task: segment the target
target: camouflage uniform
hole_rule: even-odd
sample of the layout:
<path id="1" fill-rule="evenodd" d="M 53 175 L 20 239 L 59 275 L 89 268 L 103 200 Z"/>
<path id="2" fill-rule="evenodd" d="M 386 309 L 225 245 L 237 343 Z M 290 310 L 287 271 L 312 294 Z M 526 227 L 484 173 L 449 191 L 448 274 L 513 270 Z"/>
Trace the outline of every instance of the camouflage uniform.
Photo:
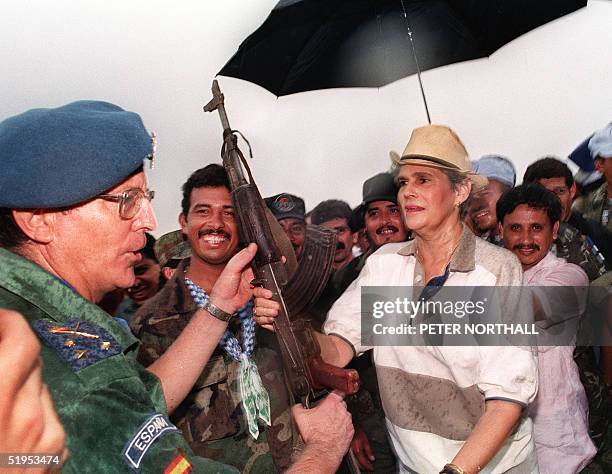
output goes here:
<path id="1" fill-rule="evenodd" d="M 0 249 L 0 307 L 16 310 L 25 316 L 41 341 L 41 357 L 43 364 L 43 380 L 48 387 L 66 434 L 66 444 L 70 454 L 62 473 L 159 473 L 164 471 L 179 474 L 187 473 L 191 467 L 197 473 L 236 472 L 234 468 L 194 456 L 185 440 L 176 428 L 167 420 L 166 405 L 160 380 L 135 361 L 137 341 L 105 312 L 80 296 L 68 285 L 31 262 L 4 249 Z M 57 332 L 63 330 L 77 330 L 83 335 Z"/>
<path id="2" fill-rule="evenodd" d="M 214 352 L 190 393 L 170 417 L 182 431 L 194 451 L 200 455 L 232 465 L 244 472 L 267 473 L 285 470 L 289 466 L 298 437 L 291 420 L 289 395 L 285 385 L 275 337 L 266 330 L 257 330 L 257 345 L 253 357 L 270 397 L 272 421 L 272 427 L 264 427 L 260 422 L 260 435 L 255 441 L 248 432 L 242 408 L 238 383 L 239 364 L 218 347 Z M 138 359 L 146 367 L 160 357 L 179 335 L 198 308 L 184 282 L 184 272 L 189 264 L 189 258 L 182 261 L 172 277 L 158 294 L 143 304 L 132 321 L 131 326 L 133 332 L 141 341 Z M 230 325 L 233 332 L 237 335 L 238 325 L 235 319 Z"/>
<path id="3" fill-rule="evenodd" d="M 598 449 L 598 453 L 593 460 L 582 472 L 596 474 L 612 472 L 612 423 L 610 419 L 612 412 L 612 403 L 606 386 L 602 379 L 600 370 L 597 364 L 593 347 L 578 345 L 574 352 L 574 358 L 579 369 L 580 378 L 585 390 L 589 406 L 589 435 Z M 599 253 L 594 252 L 592 242 L 574 226 L 564 222 L 559 227 L 558 238 L 553 248 L 557 256 L 564 258 L 569 262 L 580 266 L 587 274 L 592 284 L 599 285 L 610 279 L 611 272 L 606 272 L 606 263 Z M 590 330 L 581 326 L 581 332 Z M 585 336 L 581 334 L 580 339 Z"/>
<path id="4" fill-rule="evenodd" d="M 581 267 L 589 277 L 589 281 L 595 280 L 606 272 L 605 262 L 600 253 L 594 251 L 593 245 L 592 241 L 575 227 L 566 222 L 564 222 L 559 225 L 558 237 L 553 248 L 553 252 L 558 257 L 566 259 L 567 262 L 575 264 Z"/>
<path id="5" fill-rule="evenodd" d="M 582 204 L 583 215 L 600 223 L 612 233 L 612 204 L 611 199 L 607 197 L 607 184 L 605 181 L 601 186 L 588 196 L 584 200 Z"/>

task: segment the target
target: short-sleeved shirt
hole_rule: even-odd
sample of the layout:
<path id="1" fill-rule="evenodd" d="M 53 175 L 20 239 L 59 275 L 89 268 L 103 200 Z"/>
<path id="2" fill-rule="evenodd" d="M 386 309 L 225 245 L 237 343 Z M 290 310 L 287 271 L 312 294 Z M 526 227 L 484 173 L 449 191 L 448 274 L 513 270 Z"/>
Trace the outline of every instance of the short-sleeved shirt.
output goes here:
<path id="1" fill-rule="evenodd" d="M 110 315 L 77 294 L 70 286 L 31 262 L 4 249 L 0 249 L 0 307 L 16 310 L 24 315 L 41 340 L 41 355 L 43 362 L 43 380 L 47 384 L 67 436 L 66 442 L 70 455 L 62 473 L 131 473 L 188 472 L 189 466 L 196 472 L 237 472 L 232 468 L 216 462 L 194 456 L 178 429 L 168 419 L 164 396 L 159 379 L 135 361 L 137 340 L 123 329 Z"/>
<path id="2" fill-rule="evenodd" d="M 537 358 L 531 349 L 511 346 L 489 347 L 378 346 L 372 348 L 389 432 L 403 468 L 422 473 L 437 472 L 456 455 L 484 412 L 486 400 L 503 399 L 525 406 L 534 398 L 537 388 Z M 361 344 L 361 286 L 424 286 L 424 273 L 415 256 L 413 241 L 408 243 L 387 244 L 370 256 L 361 274 L 331 309 L 324 328 L 325 333 L 334 334 L 346 340 L 358 354 L 371 348 Z M 449 265 L 445 286 L 520 286 L 522 281 L 522 270 L 517 258 L 510 252 L 476 237 L 464 226 L 460 242 Z M 525 415 L 497 454 L 481 472 L 486 473 L 514 472 L 521 473 L 537 472 L 531 422 Z"/>

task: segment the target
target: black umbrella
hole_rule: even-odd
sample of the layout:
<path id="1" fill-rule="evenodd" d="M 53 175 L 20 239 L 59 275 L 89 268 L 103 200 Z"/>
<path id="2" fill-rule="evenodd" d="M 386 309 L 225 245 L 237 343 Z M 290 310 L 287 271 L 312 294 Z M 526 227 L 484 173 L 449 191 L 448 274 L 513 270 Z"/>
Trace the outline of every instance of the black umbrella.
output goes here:
<path id="1" fill-rule="evenodd" d="M 263 24 L 241 44 L 238 51 L 218 74 L 246 80 L 258 84 L 278 96 L 319 89 L 346 87 L 380 87 L 412 74 L 444 65 L 488 56 L 508 42 L 534 28 L 585 6 L 588 0 L 434 0 L 422 1 L 400 0 L 281 0 Z"/>

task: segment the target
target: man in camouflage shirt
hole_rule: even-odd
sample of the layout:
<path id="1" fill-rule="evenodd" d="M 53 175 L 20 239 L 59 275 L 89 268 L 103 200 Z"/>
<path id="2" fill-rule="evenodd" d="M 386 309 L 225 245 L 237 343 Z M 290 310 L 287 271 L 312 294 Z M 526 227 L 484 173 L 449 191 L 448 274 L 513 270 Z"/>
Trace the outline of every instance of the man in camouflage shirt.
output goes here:
<path id="1" fill-rule="evenodd" d="M 258 329 L 256 333 L 257 341 L 252 356 L 270 398 L 271 427 L 259 422 L 259 434 L 256 439 L 249 433 L 238 380 L 240 363 L 219 345 L 188 396 L 172 415 L 172 419 L 197 454 L 233 465 L 243 472 L 266 473 L 285 470 L 289 466 L 297 438 L 289 409 L 291 402 L 284 381 L 280 359 L 274 336 Z M 131 325 L 134 334 L 142 340 L 138 358 L 143 365 L 148 366 L 160 357 L 179 335 L 198 308 L 185 278 L 188 278 L 208 293 L 227 262 L 237 250 L 239 244 L 238 231 L 226 171 L 219 165 L 210 165 L 193 173 L 183 187 L 182 211 L 179 220 L 191 248 L 192 257 L 182 261 L 172 277 L 157 295 L 140 308 Z M 244 346 L 241 324 L 235 319 L 228 328 Z"/>

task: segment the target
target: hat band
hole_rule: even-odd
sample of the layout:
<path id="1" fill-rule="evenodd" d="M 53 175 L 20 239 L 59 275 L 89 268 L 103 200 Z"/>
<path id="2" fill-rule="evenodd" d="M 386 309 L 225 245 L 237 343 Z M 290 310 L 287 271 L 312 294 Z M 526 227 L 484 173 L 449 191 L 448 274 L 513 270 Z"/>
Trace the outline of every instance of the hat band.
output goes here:
<path id="1" fill-rule="evenodd" d="M 416 160 L 424 160 L 439 164 L 445 167 L 459 171 L 464 172 L 469 172 L 461 169 L 460 167 L 453 163 L 446 161 L 442 159 L 426 155 L 420 155 L 412 154 L 410 155 L 404 155 L 400 158 L 399 162 L 401 165 L 403 161 Z"/>

